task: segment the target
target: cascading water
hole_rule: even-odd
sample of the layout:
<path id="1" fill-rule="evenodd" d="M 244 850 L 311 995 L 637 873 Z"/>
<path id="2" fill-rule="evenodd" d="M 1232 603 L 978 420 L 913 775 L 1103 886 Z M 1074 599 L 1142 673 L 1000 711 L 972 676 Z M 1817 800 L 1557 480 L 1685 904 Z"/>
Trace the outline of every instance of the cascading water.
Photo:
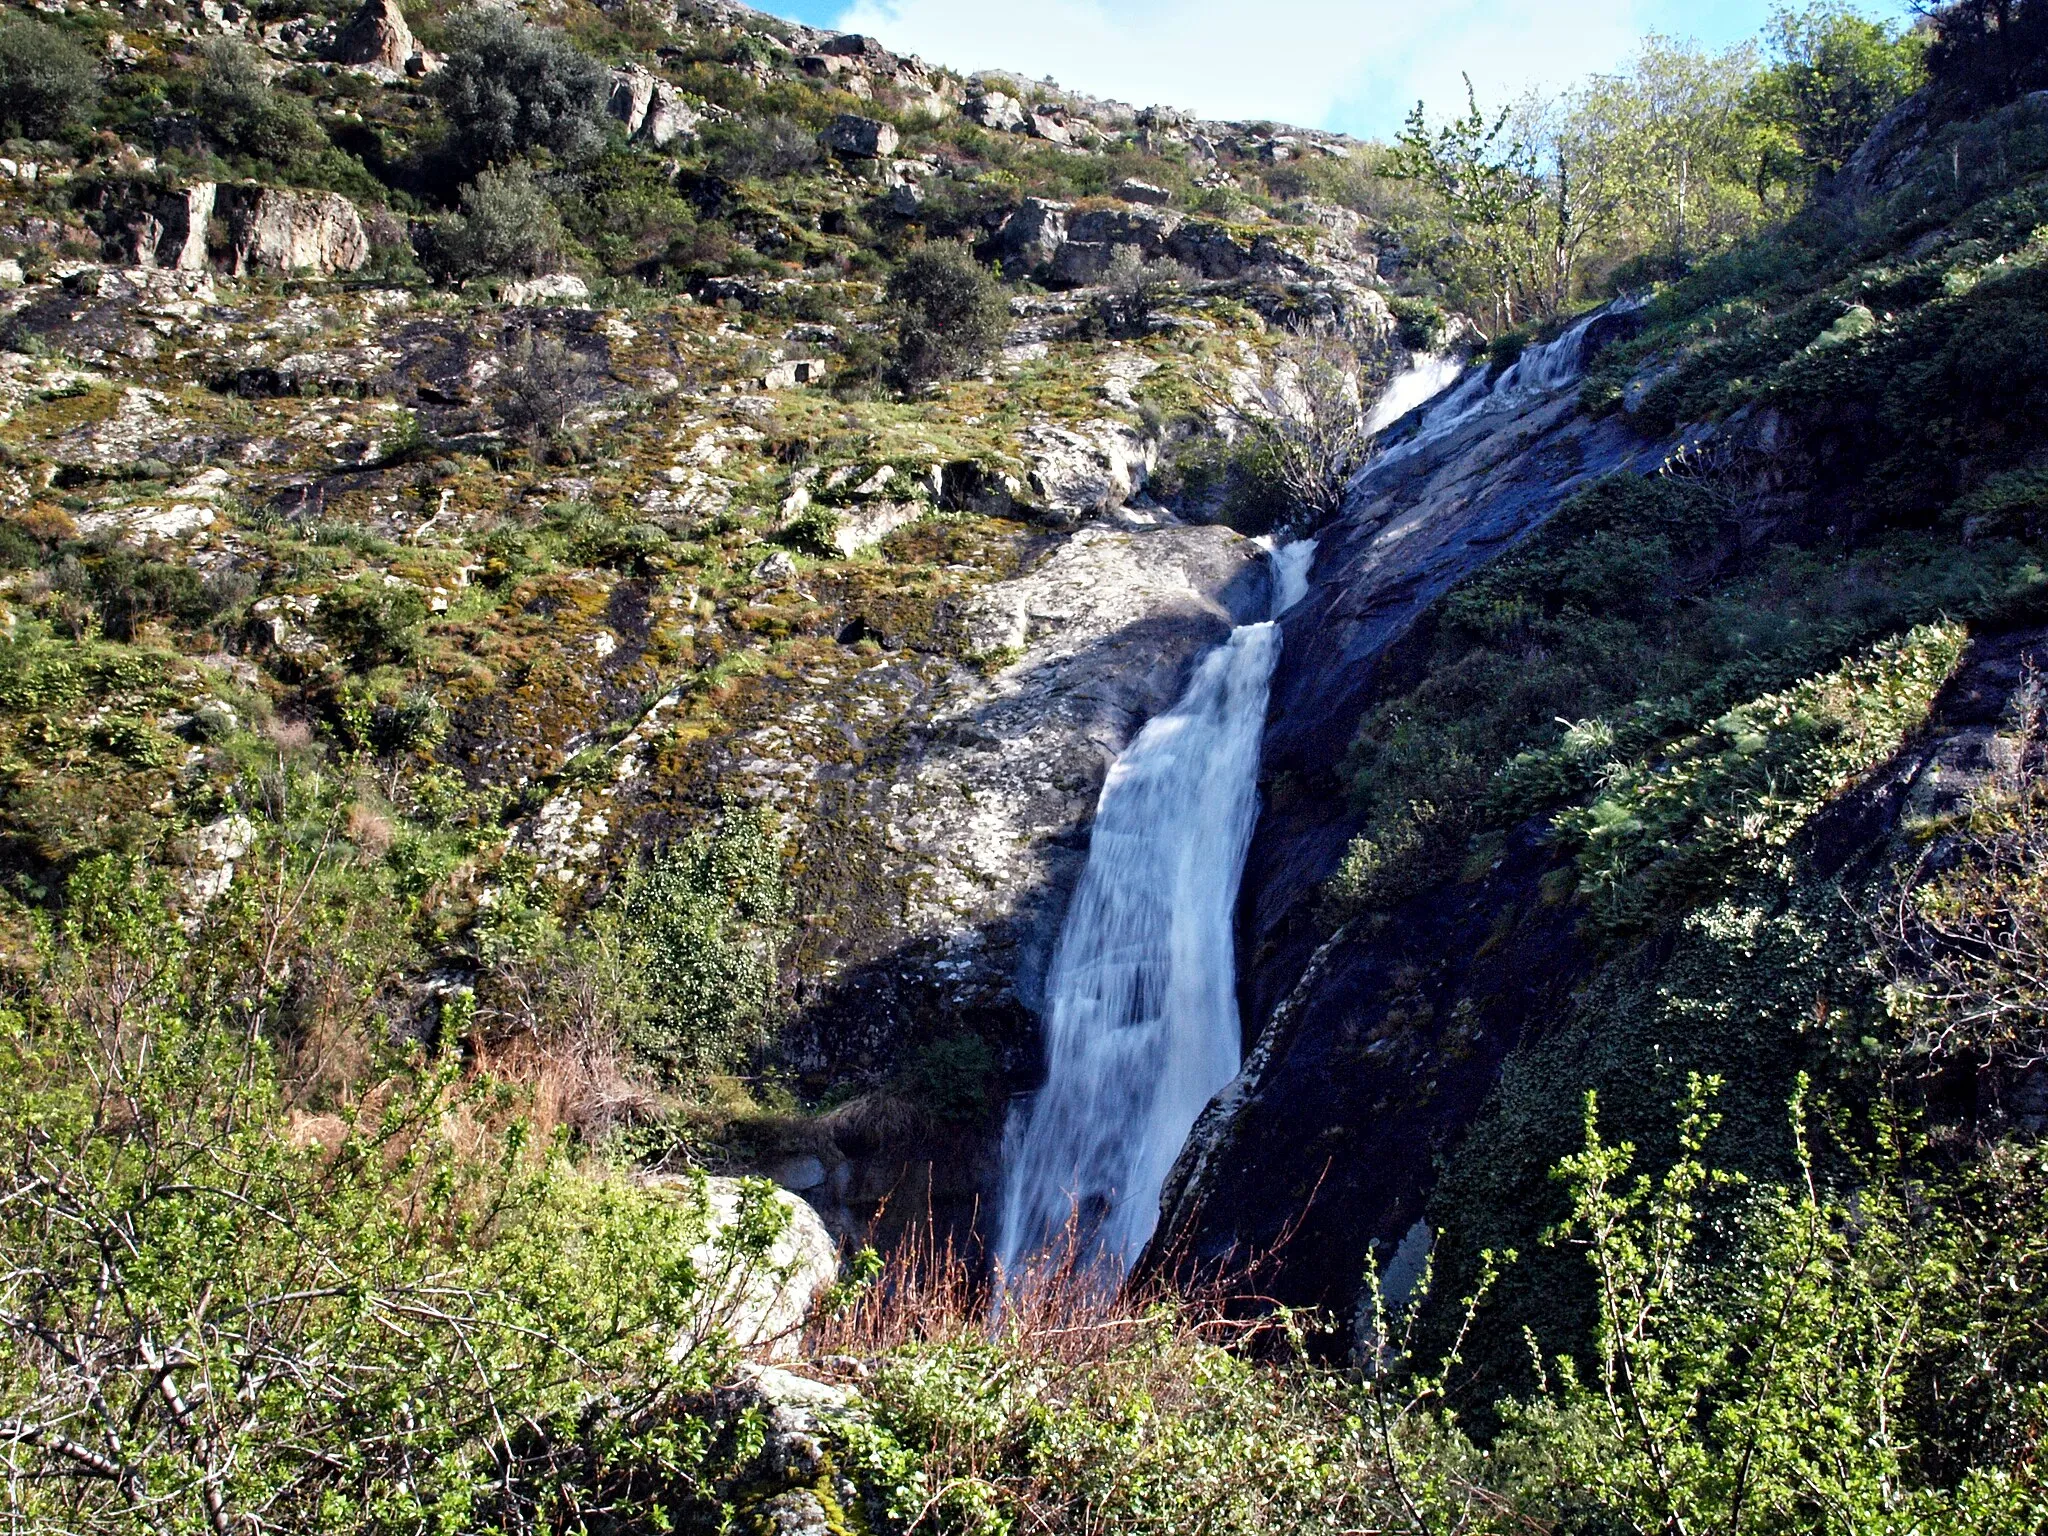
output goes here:
<path id="1" fill-rule="evenodd" d="M 1587 334 L 1603 316 L 1642 307 L 1642 299 L 1623 299 L 1585 316 L 1552 341 L 1527 347 L 1512 365 L 1495 376 L 1487 367 L 1475 366 L 1460 375 L 1457 366 L 1447 359 L 1426 355 L 1393 383 L 1370 422 L 1375 431 L 1388 426 L 1411 407 L 1441 392 L 1441 398 L 1426 411 L 1408 436 L 1384 449 L 1375 462 L 1382 465 L 1399 462 L 1479 416 L 1518 411 L 1576 381 L 1582 375 Z M 1405 386 L 1417 392 L 1398 410 L 1390 410 L 1397 390 Z M 1444 389 L 1455 378 L 1455 387 Z"/>
<path id="2" fill-rule="evenodd" d="M 1058 941 L 1048 986 L 1046 1083 L 1028 1104 L 1013 1110 L 1006 1132 L 997 1255 L 1005 1274 L 1016 1276 L 1074 1219 L 1085 1265 L 1120 1274 L 1148 1240 L 1158 1219 L 1160 1190 L 1196 1117 L 1239 1068 L 1240 1042 L 1234 978 L 1233 911 L 1256 811 L 1256 777 L 1269 685 L 1282 640 L 1276 618 L 1306 592 L 1314 540 L 1281 545 L 1270 556 L 1274 600 L 1270 619 L 1241 627 L 1204 657 L 1176 707 L 1148 723 L 1109 771 L 1099 800 L 1088 861 Z"/>

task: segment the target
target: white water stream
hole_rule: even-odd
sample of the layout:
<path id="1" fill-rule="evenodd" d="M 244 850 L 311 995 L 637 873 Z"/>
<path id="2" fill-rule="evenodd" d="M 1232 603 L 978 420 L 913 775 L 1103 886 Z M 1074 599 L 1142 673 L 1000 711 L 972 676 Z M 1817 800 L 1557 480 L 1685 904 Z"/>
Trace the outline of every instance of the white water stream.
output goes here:
<path id="1" fill-rule="evenodd" d="M 997 1255 L 1005 1274 L 1017 1276 L 1075 1220 L 1083 1264 L 1121 1273 L 1147 1242 L 1158 1219 L 1160 1190 L 1196 1117 L 1239 1068 L 1240 1040 L 1234 980 L 1233 913 L 1256 810 L 1256 777 L 1269 685 L 1282 641 L 1277 616 L 1304 594 L 1316 543 L 1307 539 L 1272 550 L 1273 617 L 1241 627 L 1203 658 L 1179 703 L 1147 724 L 1109 771 L 1099 800 L 1088 861 L 1060 935 L 1048 983 L 1046 1084 L 1008 1121 Z"/>

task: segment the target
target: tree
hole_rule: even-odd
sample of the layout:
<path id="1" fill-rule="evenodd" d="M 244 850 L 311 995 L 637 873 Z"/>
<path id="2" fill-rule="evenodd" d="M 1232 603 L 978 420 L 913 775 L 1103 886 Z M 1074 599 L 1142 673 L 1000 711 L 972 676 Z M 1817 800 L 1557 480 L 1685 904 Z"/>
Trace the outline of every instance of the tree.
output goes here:
<path id="1" fill-rule="evenodd" d="M 904 386 L 915 389 L 965 374 L 985 364 L 1008 334 L 1009 311 L 1003 289 L 991 272 L 976 262 L 966 245 L 944 240 L 920 246 L 911 252 L 890 279 L 887 297 L 896 314 L 898 338 L 894 368 Z"/>
<path id="2" fill-rule="evenodd" d="M 14 17 L 0 27 L 0 129 L 6 136 L 57 137 L 88 119 L 98 100 L 99 84 L 93 60 L 70 38 L 43 23 Z"/>
<path id="3" fill-rule="evenodd" d="M 1672 261 L 1679 265 L 1752 227 L 1757 209 L 1747 169 L 1751 122 L 1744 108 L 1759 65 L 1755 49 L 1745 46 L 1711 54 L 1694 44 L 1651 36 L 1625 71 L 1593 80 L 1580 104 L 1583 131 L 1606 141 L 1616 174 L 1626 188 L 1630 221 L 1668 247 Z"/>
<path id="4" fill-rule="evenodd" d="M 1516 323 L 1518 293 L 1525 288 L 1531 230 L 1542 194 L 1531 146 L 1514 127 L 1510 108 L 1489 116 L 1480 106 L 1467 76 L 1467 112 L 1432 130 L 1421 101 L 1411 110 L 1387 166 L 1392 177 L 1417 183 L 1441 202 L 1451 226 L 1450 239 L 1461 262 L 1477 270 L 1490 294 L 1497 322 L 1503 329 Z"/>
<path id="5" fill-rule="evenodd" d="M 1935 38 L 1926 60 L 1930 75 L 1969 104 L 1998 105 L 2048 82 L 2048 5 L 2034 0 L 1918 0 L 1915 8 L 1933 17 Z"/>
<path id="6" fill-rule="evenodd" d="M 1376 384 L 1354 350 L 1330 337 L 1302 337 L 1282 345 L 1268 379 L 1259 392 L 1259 414 L 1252 425 L 1295 514 L 1306 526 L 1314 527 L 1340 511 L 1351 479 L 1366 460 L 1370 446 L 1366 406 Z"/>
<path id="7" fill-rule="evenodd" d="M 455 275 L 511 274 L 528 275 L 554 271 L 560 266 L 564 234 L 558 213 L 522 163 L 499 170 L 485 170 L 461 190 L 459 214 L 446 224 L 438 247 L 443 263 Z"/>
<path id="8" fill-rule="evenodd" d="M 594 152 L 603 141 L 603 100 L 608 78 L 603 66 L 580 52 L 562 32 L 531 26 L 512 10 L 474 9 L 462 13 L 452 25 L 453 40 L 446 67 L 434 77 L 433 89 L 449 125 L 449 148 L 459 168 L 471 173 L 541 148 L 562 159 L 576 159 Z"/>
<path id="9" fill-rule="evenodd" d="M 193 103 L 209 136 L 227 150 L 281 163 L 317 150 L 327 142 L 323 131 L 303 102 L 276 94 L 270 83 L 267 61 L 256 49 L 236 38 L 216 38 L 201 46 L 203 68 L 193 94 Z"/>
<path id="10" fill-rule="evenodd" d="M 1797 170 L 1808 180 L 1836 173 L 1879 120 L 1921 84 L 1925 71 L 1926 40 L 1919 33 L 1898 31 L 1886 23 L 1861 17 L 1841 0 L 1815 0 L 1799 12 L 1781 5 L 1774 13 L 1764 35 L 1777 62 L 1757 81 L 1753 109 L 1766 124 L 1781 125 L 1794 141 Z"/>

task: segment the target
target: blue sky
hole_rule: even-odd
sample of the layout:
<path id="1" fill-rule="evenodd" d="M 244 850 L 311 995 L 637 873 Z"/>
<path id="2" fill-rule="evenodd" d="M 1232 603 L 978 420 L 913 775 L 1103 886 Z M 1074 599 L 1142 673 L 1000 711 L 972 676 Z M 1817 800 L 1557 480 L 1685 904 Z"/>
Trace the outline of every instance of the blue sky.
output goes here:
<path id="1" fill-rule="evenodd" d="M 890 47 L 965 71 L 998 67 L 1138 105 L 1162 102 L 1221 119 L 1270 119 L 1373 136 L 1389 135 L 1418 97 L 1443 108 L 1462 104 L 1461 70 L 1470 72 L 1484 99 L 1499 101 L 1533 86 L 1556 88 L 1621 61 L 1642 34 L 1661 32 L 1719 45 L 1755 37 L 1771 11 L 1769 0 L 1351 0 L 771 0 L 763 8 L 810 24 L 873 33 Z M 1866 13 L 1904 16 L 1906 5 L 1880 0 L 1865 5 Z"/>

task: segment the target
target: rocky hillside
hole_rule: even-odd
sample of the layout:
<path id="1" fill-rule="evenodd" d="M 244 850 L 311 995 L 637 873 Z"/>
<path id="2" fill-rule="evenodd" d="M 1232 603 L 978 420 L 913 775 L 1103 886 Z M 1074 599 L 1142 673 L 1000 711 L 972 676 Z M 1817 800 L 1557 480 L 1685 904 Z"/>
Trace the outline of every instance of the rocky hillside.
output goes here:
<path id="1" fill-rule="evenodd" d="M 1922 98 L 1894 116 L 1807 214 L 1767 246 L 1590 321 L 1587 377 L 1544 392 L 1500 378 L 1490 402 L 1397 426 L 1323 543 L 1310 598 L 1292 613 L 1266 748 L 1267 804 L 1247 873 L 1238 937 L 1247 1069 L 1211 1109 L 1183 1157 L 1157 1252 L 1195 1263 L 1274 1250 L 1267 1281 L 1282 1300 L 1360 1315 L 1369 1263 L 1405 1291 L 1433 1246 L 1452 1301 L 1476 1283 L 1483 1251 L 1520 1253 L 1481 1332 L 1492 1390 L 1532 1388 L 1520 1324 L 1551 1338 L 1592 1326 L 1574 1259 L 1543 1240 L 1571 1207 L 1552 1171 L 1585 1138 L 1584 1105 L 1596 1094 L 1604 1133 L 1673 1156 L 1671 1108 L 1693 1076 L 1723 1083 L 1724 1158 L 1756 1180 L 1785 1177 L 1797 1154 L 1782 1112 L 1804 1081 L 1842 1107 L 1902 1102 L 1951 1153 L 2039 1132 L 2039 1057 L 1966 1031 L 1934 1045 L 1922 1030 L 1915 883 L 1968 857 L 1970 818 L 2028 780 L 2042 616 L 2036 517 L 2041 371 L 2022 337 L 2038 326 L 2043 105 L 2035 96 L 1976 119 Z"/>
<path id="2" fill-rule="evenodd" d="M 726 1056 L 725 1108 L 767 1136 L 727 1155 L 783 1172 L 853 1236 L 888 1197 L 922 1206 L 921 1139 L 947 1137 L 943 1197 L 973 1201 L 1003 1087 L 1036 1071 L 1036 989 L 1106 763 L 1177 691 L 1187 660 L 1260 602 L 1256 550 L 1220 520 L 1263 527 L 1272 494 L 1234 468 L 1229 449 L 1270 392 L 1275 338 L 1301 328 L 1392 345 L 1373 234 L 1339 194 L 1363 175 L 1345 140 L 1081 99 L 1001 77 L 961 79 L 859 37 L 804 30 L 739 7 L 562 12 L 543 30 L 375 1 L 350 14 L 165 8 L 10 19 L 11 34 L 86 63 L 97 104 L 0 159 L 8 631 L 34 667 L 72 676 L 62 725 L 28 694 L 10 715 L 6 877 L 27 903 L 109 849 L 182 870 L 194 901 L 222 899 L 246 838 L 241 778 L 259 758 L 345 777 L 352 855 L 401 888 L 402 967 L 366 981 L 388 1031 L 433 1037 L 443 998 L 476 991 L 485 1020 L 505 1011 L 501 957 L 601 905 L 642 857 L 743 807 L 770 809 L 788 863 L 765 1055 Z M 1005 331 L 963 382 L 908 398 L 887 386 L 890 270 L 919 241 L 958 238 L 1014 281 Z M 497 118 L 449 81 L 454 70 L 520 69 L 560 99 L 552 126 Z M 863 1093 L 897 1105 L 930 1051 L 950 1086 L 932 1106 L 847 1112 L 837 1133 L 776 1110 Z M 470 172 L 498 131 L 527 151 L 515 170 Z"/>

